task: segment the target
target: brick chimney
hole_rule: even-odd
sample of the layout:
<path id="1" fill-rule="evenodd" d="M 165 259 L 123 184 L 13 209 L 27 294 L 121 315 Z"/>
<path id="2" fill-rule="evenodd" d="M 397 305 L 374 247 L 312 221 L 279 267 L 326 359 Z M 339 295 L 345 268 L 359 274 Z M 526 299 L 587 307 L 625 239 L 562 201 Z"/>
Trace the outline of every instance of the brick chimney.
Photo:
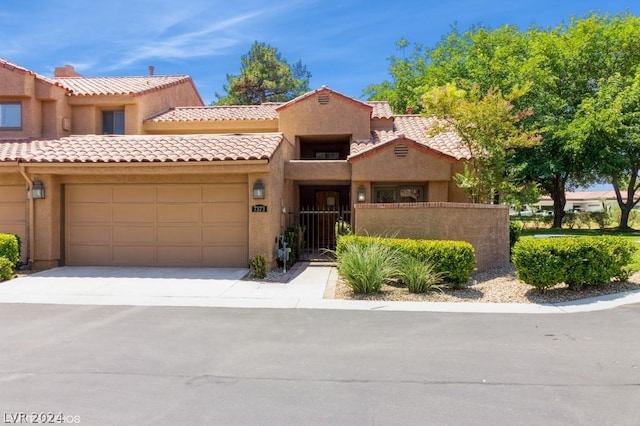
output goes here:
<path id="1" fill-rule="evenodd" d="M 154 76 L 155 68 L 153 65 L 149 65 L 148 69 L 149 71 L 149 76 Z"/>
<path id="2" fill-rule="evenodd" d="M 411 106 L 407 106 L 406 109 L 406 114 L 410 115 L 413 114 L 413 108 Z"/>
<path id="3" fill-rule="evenodd" d="M 54 70 L 54 77 L 58 78 L 75 77 L 81 77 L 83 76 L 75 71 L 73 66 L 68 64 L 67 64 L 63 67 L 56 67 Z"/>

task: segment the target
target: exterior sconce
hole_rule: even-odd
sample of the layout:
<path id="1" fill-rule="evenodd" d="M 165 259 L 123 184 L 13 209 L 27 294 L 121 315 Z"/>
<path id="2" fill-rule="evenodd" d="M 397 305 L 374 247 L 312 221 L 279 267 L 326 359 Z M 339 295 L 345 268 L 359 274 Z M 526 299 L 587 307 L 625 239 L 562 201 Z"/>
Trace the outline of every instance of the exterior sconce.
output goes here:
<path id="1" fill-rule="evenodd" d="M 357 201 L 360 202 L 365 202 L 366 200 L 366 192 L 364 187 L 362 186 L 360 186 L 357 191 Z"/>
<path id="2" fill-rule="evenodd" d="M 265 188 L 263 182 L 260 180 L 258 180 L 254 183 L 253 188 L 253 198 L 256 199 L 264 199 L 265 197 Z"/>
<path id="3" fill-rule="evenodd" d="M 44 199 L 45 197 L 45 191 L 43 183 L 40 181 L 34 181 L 31 188 L 31 195 L 33 199 Z"/>

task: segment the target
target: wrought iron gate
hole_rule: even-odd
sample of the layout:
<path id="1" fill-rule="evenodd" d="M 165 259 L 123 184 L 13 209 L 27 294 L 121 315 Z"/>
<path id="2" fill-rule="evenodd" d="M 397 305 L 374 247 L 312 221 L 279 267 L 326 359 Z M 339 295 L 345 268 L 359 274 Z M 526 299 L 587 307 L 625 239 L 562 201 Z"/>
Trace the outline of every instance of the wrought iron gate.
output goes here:
<path id="1" fill-rule="evenodd" d="M 302 258 L 310 259 L 316 257 L 321 257 L 327 249 L 334 250 L 336 245 L 335 225 L 340 219 L 351 224 L 351 211 L 348 206 L 338 207 L 333 207 L 324 209 L 313 206 L 301 208 L 297 215 L 296 222 L 290 225 L 297 225 L 303 227 L 304 239 L 302 246 L 304 252 L 300 254 Z"/>

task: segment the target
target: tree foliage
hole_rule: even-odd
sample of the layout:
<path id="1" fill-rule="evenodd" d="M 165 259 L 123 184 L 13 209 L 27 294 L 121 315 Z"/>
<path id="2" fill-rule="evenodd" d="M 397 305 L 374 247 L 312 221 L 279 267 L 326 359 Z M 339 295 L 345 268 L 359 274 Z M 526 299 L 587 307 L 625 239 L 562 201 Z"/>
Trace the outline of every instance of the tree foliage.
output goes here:
<path id="1" fill-rule="evenodd" d="M 510 152 L 517 147 L 533 146 L 539 141 L 533 132 L 524 130 L 518 125 L 521 120 L 531 114 L 530 110 L 514 110 L 513 101 L 525 93 L 526 89 L 516 88 L 505 97 L 499 90 L 483 93 L 476 84 L 468 91 L 457 88 L 452 82 L 444 86 L 433 88 L 422 97 L 425 115 L 434 115 L 440 118 L 439 124 L 427 131 L 431 134 L 446 131 L 453 131 L 459 136 L 471 155 L 471 159 L 466 163 L 464 173 L 454 176 L 458 184 L 469 195 L 472 202 L 483 203 L 491 203 L 498 195 L 502 196 L 507 193 L 514 194 L 524 190 L 510 170 L 508 164 Z"/>
<path id="2" fill-rule="evenodd" d="M 249 52 L 241 57 L 241 69 L 239 75 L 226 74 L 228 84 L 223 86 L 226 94 L 222 95 L 216 94 L 216 105 L 252 105 L 267 102 L 282 102 L 290 100 L 310 90 L 309 87 L 310 73 L 300 60 L 290 65 L 274 47 L 256 41 L 251 47 Z"/>
<path id="3" fill-rule="evenodd" d="M 517 109 L 531 108 L 532 114 L 522 120 L 522 125 L 531 129 L 537 129 L 542 137 L 541 144 L 515 150 L 512 165 L 522 178 L 538 185 L 542 191 L 550 194 L 554 202 L 554 227 L 560 227 L 566 202 L 565 191 L 574 186 L 592 184 L 605 176 L 596 166 L 600 153 L 585 144 L 575 142 L 576 134 L 570 131 L 583 102 L 595 96 L 599 89 L 598 82 L 618 73 L 626 79 L 640 63 L 640 18 L 628 14 L 615 16 L 592 14 L 549 29 L 531 27 L 524 31 L 510 25 L 494 29 L 478 26 L 461 33 L 455 27 L 430 50 L 417 45 L 409 58 L 391 57 L 390 62 L 390 80 L 369 87 L 363 92 L 374 100 L 388 96 L 395 111 L 399 113 L 416 102 L 418 94 L 449 83 L 466 90 L 477 85 L 481 93 L 509 93 L 517 86 L 529 85 L 529 90 L 513 102 Z"/>
<path id="4" fill-rule="evenodd" d="M 613 184 L 621 214 L 619 228 L 624 229 L 629 228 L 629 217 L 631 210 L 640 202 L 640 181 L 639 177 L 640 167 L 640 68 L 633 77 L 624 77 L 618 73 L 606 79 L 601 79 L 598 83 L 598 90 L 595 96 L 584 101 L 581 105 L 576 119 L 568 130 L 577 144 L 581 145 L 582 150 L 590 150 L 596 153 L 596 162 L 597 172 Z"/>

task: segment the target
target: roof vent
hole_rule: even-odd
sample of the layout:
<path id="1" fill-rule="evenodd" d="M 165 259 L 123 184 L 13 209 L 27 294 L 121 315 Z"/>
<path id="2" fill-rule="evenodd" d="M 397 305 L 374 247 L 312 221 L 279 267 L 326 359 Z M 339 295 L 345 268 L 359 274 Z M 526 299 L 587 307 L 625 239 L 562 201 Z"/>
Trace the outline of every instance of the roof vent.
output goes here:
<path id="1" fill-rule="evenodd" d="M 404 145 L 396 145 L 393 150 L 395 155 L 398 157 L 406 157 L 408 154 L 408 146 Z"/>
<path id="2" fill-rule="evenodd" d="M 328 104 L 330 99 L 329 95 L 325 94 L 320 94 L 322 95 L 318 95 L 317 99 L 318 99 L 319 104 L 324 105 Z"/>

